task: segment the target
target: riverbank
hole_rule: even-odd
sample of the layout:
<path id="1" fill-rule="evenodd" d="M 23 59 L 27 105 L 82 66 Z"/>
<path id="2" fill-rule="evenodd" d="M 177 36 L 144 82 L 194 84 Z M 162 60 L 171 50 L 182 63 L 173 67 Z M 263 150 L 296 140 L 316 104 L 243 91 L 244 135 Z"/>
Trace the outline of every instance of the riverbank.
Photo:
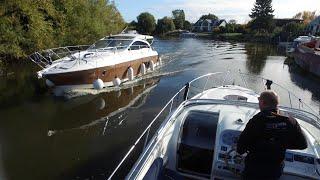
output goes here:
<path id="1" fill-rule="evenodd" d="M 233 33 L 223 33 L 215 34 L 211 32 L 196 32 L 196 37 L 202 39 L 214 40 L 225 41 L 244 42 L 251 42 L 264 43 L 277 44 L 277 42 L 273 36 L 274 35 L 266 33 L 264 34 L 253 34 Z M 157 37 L 166 39 L 167 38 L 177 38 L 180 36 L 180 32 L 176 31 L 177 32 L 157 36 Z"/>
<path id="2" fill-rule="evenodd" d="M 197 36 L 197 38 L 204 39 L 216 40 L 223 41 L 245 42 L 253 42 L 264 43 L 277 44 L 277 42 L 274 37 L 270 34 L 253 34 L 233 33 L 226 33 L 216 34 L 209 32 L 202 32 L 200 33 L 195 33 Z M 179 37 L 179 34 L 177 33 L 173 33 L 175 34 L 171 34 L 159 36 L 159 37 L 164 38 L 175 37 Z"/>

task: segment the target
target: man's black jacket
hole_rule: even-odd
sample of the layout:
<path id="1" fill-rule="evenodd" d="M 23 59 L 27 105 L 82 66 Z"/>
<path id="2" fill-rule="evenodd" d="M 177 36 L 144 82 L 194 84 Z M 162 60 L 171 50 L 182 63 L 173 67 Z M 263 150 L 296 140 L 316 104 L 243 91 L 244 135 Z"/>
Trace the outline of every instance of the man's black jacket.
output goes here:
<path id="1" fill-rule="evenodd" d="M 298 123 L 295 119 L 286 117 L 281 115 L 277 114 L 277 110 L 269 110 L 267 111 L 263 111 L 254 116 L 247 124 L 244 130 L 241 134 L 238 141 L 237 146 L 237 152 L 241 154 L 248 152 L 245 162 L 245 170 L 247 173 L 254 172 L 262 175 L 266 173 L 272 176 L 272 172 L 266 172 L 266 169 L 277 171 L 281 168 L 285 155 L 286 149 L 303 149 L 307 148 L 307 142 L 305 137 Z"/>

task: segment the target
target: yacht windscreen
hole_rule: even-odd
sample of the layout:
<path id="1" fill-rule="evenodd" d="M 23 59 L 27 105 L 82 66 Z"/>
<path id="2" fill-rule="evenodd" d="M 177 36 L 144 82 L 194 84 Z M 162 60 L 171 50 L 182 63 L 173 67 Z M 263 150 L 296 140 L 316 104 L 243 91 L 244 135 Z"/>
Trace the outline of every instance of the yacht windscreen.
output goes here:
<path id="1" fill-rule="evenodd" d="M 181 140 L 182 143 L 189 145 L 207 149 L 214 149 L 216 133 L 216 129 L 218 121 L 219 114 L 218 113 L 214 113 L 203 111 L 191 111 L 186 118 L 183 126 L 183 130 Z"/>
<path id="2" fill-rule="evenodd" d="M 181 139 L 180 143 L 178 147 L 178 152 L 177 167 L 179 171 L 200 175 L 206 177 L 210 177 L 213 160 L 215 143 L 216 136 L 216 132 L 219 116 L 219 114 L 210 112 L 202 111 L 190 111 L 185 119 L 181 135 Z"/>
<path id="3" fill-rule="evenodd" d="M 108 49 L 115 48 L 119 49 L 126 48 L 129 46 L 132 41 L 133 40 L 125 39 L 104 39 L 97 41 L 97 42 L 89 47 L 89 49 Z"/>

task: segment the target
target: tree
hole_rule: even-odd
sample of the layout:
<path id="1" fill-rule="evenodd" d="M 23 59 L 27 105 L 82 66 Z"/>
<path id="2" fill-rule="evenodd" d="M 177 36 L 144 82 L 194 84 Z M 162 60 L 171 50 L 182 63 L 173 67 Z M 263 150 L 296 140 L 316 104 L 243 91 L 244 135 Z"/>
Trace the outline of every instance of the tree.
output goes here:
<path id="1" fill-rule="evenodd" d="M 152 34 L 154 31 L 156 27 L 155 19 L 153 15 L 147 12 L 143 12 L 145 13 L 141 13 L 137 18 L 137 29 L 139 33 L 144 34 Z"/>
<path id="2" fill-rule="evenodd" d="M 175 28 L 178 29 L 183 29 L 184 27 L 185 18 L 185 14 L 183 10 L 178 9 L 173 11 L 172 10 L 173 19 L 174 25 L 175 23 Z"/>
<path id="3" fill-rule="evenodd" d="M 291 22 L 287 24 L 282 27 L 282 32 L 280 33 L 281 39 L 290 41 L 294 39 L 294 38 L 304 34 L 304 31 L 306 27 L 306 25 L 298 23 L 292 22 Z"/>
<path id="4" fill-rule="evenodd" d="M 229 20 L 228 24 L 237 24 L 237 21 L 233 19 Z"/>
<path id="5" fill-rule="evenodd" d="M 108 1 L 102 0 L 89 1 L 87 0 L 71 0 L 57 1 L 59 0 L 43 1 L 16 0 L 14 1 L 4 1 L 0 7 L 0 57 L 6 57 L 3 59 L 15 59 L 24 58 L 29 54 L 38 50 L 67 45 L 86 44 L 90 44 L 99 39 L 111 33 L 118 33 L 123 29 L 125 24 L 121 15 L 114 5 Z"/>
<path id="6" fill-rule="evenodd" d="M 192 30 L 192 25 L 189 21 L 185 21 L 184 24 L 184 29 L 190 31 Z"/>
<path id="7" fill-rule="evenodd" d="M 137 22 L 133 20 L 134 21 L 131 21 L 128 25 L 128 29 L 131 30 L 136 30 L 137 28 Z"/>
<path id="8" fill-rule="evenodd" d="M 218 17 L 215 15 L 210 13 L 206 15 L 203 15 L 200 17 L 200 21 L 201 20 L 207 19 L 218 20 Z"/>
<path id="9" fill-rule="evenodd" d="M 173 18 L 165 17 L 161 19 L 158 19 L 156 30 L 157 33 L 160 34 L 164 34 L 170 31 L 172 31 L 176 28 L 175 27 L 174 23 L 172 19 Z"/>
<path id="10" fill-rule="evenodd" d="M 304 24 L 308 24 L 317 17 L 316 12 L 317 11 L 302 11 L 304 12 L 300 12 L 296 14 L 293 18 L 298 19 L 302 19 L 304 23 Z"/>
<path id="11" fill-rule="evenodd" d="M 274 10 L 272 8 L 272 0 L 256 0 L 256 1 L 253 8 L 251 13 L 249 16 L 253 19 L 251 22 L 251 28 L 259 31 L 262 30 L 270 31 L 272 30 L 274 26 L 273 19 L 273 14 Z"/>

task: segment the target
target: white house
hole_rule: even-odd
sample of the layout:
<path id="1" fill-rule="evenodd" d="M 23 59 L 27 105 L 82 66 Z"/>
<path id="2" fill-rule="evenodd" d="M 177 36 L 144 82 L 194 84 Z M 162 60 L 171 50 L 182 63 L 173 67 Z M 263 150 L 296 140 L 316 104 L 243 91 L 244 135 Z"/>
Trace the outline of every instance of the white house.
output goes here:
<path id="1" fill-rule="evenodd" d="M 193 31 L 202 32 L 211 32 L 214 28 L 219 27 L 225 27 L 227 23 L 226 22 L 224 19 L 219 20 L 218 18 L 218 20 L 210 19 L 199 19 L 193 26 Z"/>
<path id="2" fill-rule="evenodd" d="M 314 20 L 310 22 L 307 28 L 307 32 L 308 31 L 313 35 L 317 34 L 315 33 L 320 33 L 320 16 L 318 16 L 318 17 L 314 19 Z"/>

